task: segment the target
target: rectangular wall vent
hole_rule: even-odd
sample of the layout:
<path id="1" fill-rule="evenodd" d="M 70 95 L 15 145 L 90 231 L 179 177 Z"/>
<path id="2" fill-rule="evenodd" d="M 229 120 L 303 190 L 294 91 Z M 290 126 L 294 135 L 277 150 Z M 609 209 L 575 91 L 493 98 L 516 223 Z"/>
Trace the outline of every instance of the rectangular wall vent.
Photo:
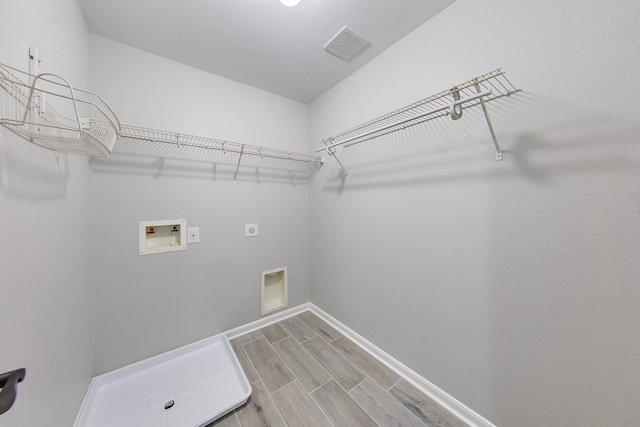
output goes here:
<path id="1" fill-rule="evenodd" d="M 362 50 L 369 42 L 352 30 L 345 26 L 325 45 L 325 50 L 333 54 L 346 61 L 358 52 Z"/>

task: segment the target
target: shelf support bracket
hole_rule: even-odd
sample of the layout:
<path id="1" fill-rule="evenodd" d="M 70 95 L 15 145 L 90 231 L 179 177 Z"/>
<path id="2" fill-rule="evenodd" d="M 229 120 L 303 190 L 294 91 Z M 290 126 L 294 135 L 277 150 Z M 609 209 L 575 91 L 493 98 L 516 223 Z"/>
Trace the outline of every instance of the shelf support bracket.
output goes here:
<path id="1" fill-rule="evenodd" d="M 345 177 L 347 178 L 349 177 L 349 173 L 339 159 L 336 154 L 336 148 L 332 146 L 333 142 L 332 138 L 331 141 L 330 139 L 331 144 L 328 144 L 326 140 L 322 141 L 325 146 L 327 150 L 327 153 L 333 157 L 337 162 L 341 168 Z"/>
<path id="2" fill-rule="evenodd" d="M 40 68 L 41 60 L 39 56 L 39 52 L 38 48 L 34 47 L 29 47 L 29 73 L 33 76 L 38 76 L 40 73 Z M 39 110 L 40 114 L 44 114 L 46 112 L 46 108 L 45 93 L 37 91 L 35 96 L 38 100 Z M 34 85 L 34 89 L 36 89 L 36 78 L 31 78 L 30 84 Z"/>
<path id="3" fill-rule="evenodd" d="M 245 147 L 246 146 L 242 145 L 238 160 L 236 168 L 234 175 L 234 183 L 237 182 L 237 177 L 239 170 L 241 160 L 244 153 L 244 149 Z"/>
<path id="4" fill-rule="evenodd" d="M 480 102 L 488 125 L 496 151 L 496 160 L 499 161 L 503 160 L 503 154 L 498 142 L 492 123 L 490 119 L 486 105 L 484 99 L 484 97 L 480 97 Z M 481 93 L 481 89 L 479 83 L 475 83 L 474 87 L 475 86 L 477 93 Z"/>

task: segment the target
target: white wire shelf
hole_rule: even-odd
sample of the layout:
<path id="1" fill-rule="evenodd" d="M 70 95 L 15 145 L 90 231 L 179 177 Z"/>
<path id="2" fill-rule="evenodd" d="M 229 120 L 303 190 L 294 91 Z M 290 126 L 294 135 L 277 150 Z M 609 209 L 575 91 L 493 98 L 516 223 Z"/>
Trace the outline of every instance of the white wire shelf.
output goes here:
<path id="1" fill-rule="evenodd" d="M 315 163 L 318 168 L 324 163 L 324 158 L 318 155 L 287 150 L 266 147 L 186 134 L 166 131 L 125 124 L 121 124 L 120 138 L 125 139 L 142 140 L 161 143 L 170 144 L 177 146 L 186 146 L 239 154 L 238 163 L 243 156 L 255 156 L 263 158 L 272 158 L 297 162 Z"/>
<path id="2" fill-rule="evenodd" d="M 119 135 L 120 124 L 115 114 L 103 99 L 95 93 L 72 87 L 70 83 L 58 75 L 47 73 L 33 75 L 0 63 L 0 124 L 24 138 L 36 144 L 62 153 L 92 156 L 109 156 Z"/>
<path id="3" fill-rule="evenodd" d="M 324 162 L 324 158 L 319 155 L 241 143 L 132 125 L 121 124 L 113 111 L 100 96 L 92 92 L 74 88 L 62 77 L 50 73 L 31 74 L 0 63 L 0 124 L 24 138 L 36 144 L 62 153 L 95 156 L 106 156 L 110 155 L 117 140 L 146 141 L 192 147 L 238 154 L 236 177 L 242 157 L 248 156 L 286 160 L 296 162 L 313 163 L 318 169 Z M 62 115 L 58 111 L 65 111 L 68 115 Z"/>
<path id="4" fill-rule="evenodd" d="M 448 116 L 455 120 L 462 118 L 464 108 L 470 108 L 478 105 L 482 106 L 496 150 L 496 160 L 502 160 L 502 153 L 492 126 L 485 103 L 513 94 L 520 91 L 507 78 L 504 72 L 501 68 L 448 89 L 356 126 L 326 138 L 321 141 L 322 146 L 314 151 L 319 152 L 326 151 L 336 159 L 348 177 L 348 173 L 337 158 L 335 147 L 340 146 L 348 147 L 417 125 L 432 120 Z"/>

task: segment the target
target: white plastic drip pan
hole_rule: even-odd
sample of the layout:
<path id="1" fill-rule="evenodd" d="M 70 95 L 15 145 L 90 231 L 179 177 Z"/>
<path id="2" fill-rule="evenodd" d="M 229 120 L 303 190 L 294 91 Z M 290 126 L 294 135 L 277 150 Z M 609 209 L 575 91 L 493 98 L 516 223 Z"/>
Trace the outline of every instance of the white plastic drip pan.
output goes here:
<path id="1" fill-rule="evenodd" d="M 76 419 L 74 427 L 204 427 L 245 403 L 251 395 L 251 387 L 226 336 L 220 334 L 93 378 Z"/>

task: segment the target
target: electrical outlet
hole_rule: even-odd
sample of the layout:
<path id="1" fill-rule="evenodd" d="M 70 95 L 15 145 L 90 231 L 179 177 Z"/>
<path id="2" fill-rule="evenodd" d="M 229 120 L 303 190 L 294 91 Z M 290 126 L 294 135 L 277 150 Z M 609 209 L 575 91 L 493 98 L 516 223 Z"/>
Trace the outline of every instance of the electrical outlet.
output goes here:
<path id="1" fill-rule="evenodd" d="M 250 224 L 245 224 L 245 237 L 255 237 L 259 235 L 258 230 L 258 225 L 257 223 L 254 223 Z"/>

